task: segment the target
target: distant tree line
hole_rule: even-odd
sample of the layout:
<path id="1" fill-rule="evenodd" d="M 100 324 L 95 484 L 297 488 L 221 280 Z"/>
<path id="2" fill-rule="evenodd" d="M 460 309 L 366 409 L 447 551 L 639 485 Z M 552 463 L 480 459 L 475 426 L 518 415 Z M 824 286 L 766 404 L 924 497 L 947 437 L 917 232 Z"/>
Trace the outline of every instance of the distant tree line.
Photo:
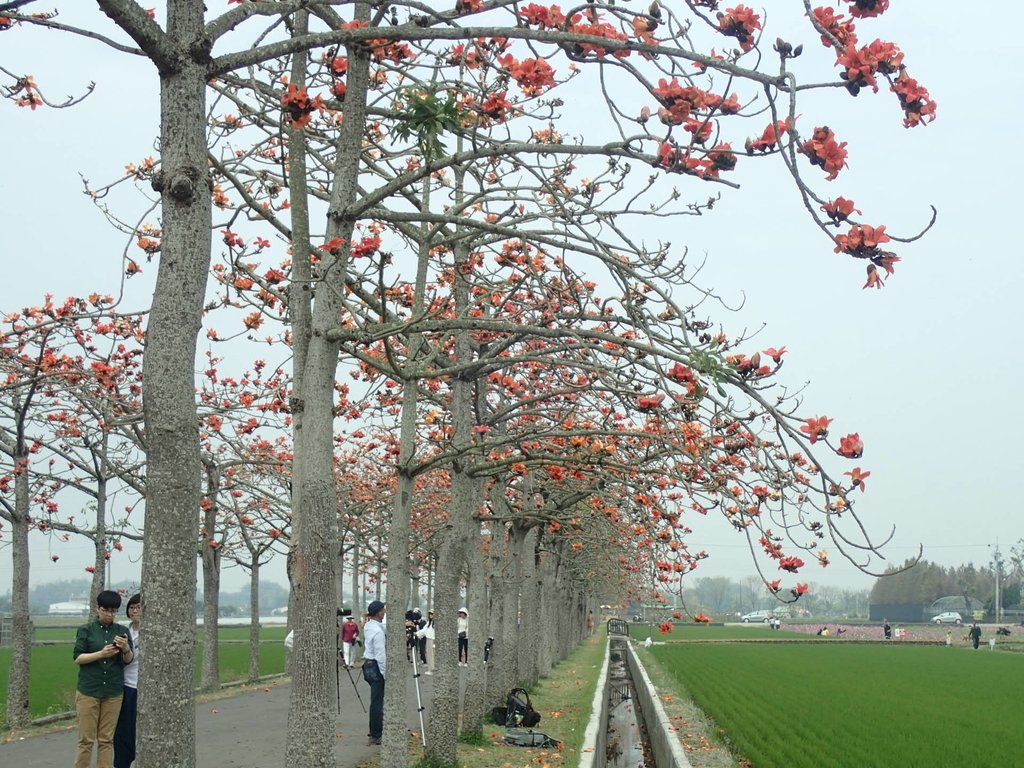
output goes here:
<path id="1" fill-rule="evenodd" d="M 30 612 L 34 615 L 47 615 L 50 604 L 76 600 L 91 603 L 91 580 L 87 578 L 81 579 L 67 579 L 38 584 L 31 587 L 29 594 Z M 274 582 L 262 582 L 260 588 L 260 612 L 262 616 L 277 608 L 286 606 L 288 601 L 288 589 Z M 249 586 L 247 585 L 234 592 L 220 591 L 220 602 L 223 615 L 233 615 L 240 610 L 245 611 L 241 615 L 247 615 L 249 603 Z M 11 597 L 9 592 L 0 596 L 0 614 L 10 610 Z M 199 591 L 196 598 L 197 612 L 202 613 L 203 594 Z M 135 585 L 126 585 L 125 589 L 133 589 Z"/>
<path id="2" fill-rule="evenodd" d="M 1002 609 L 1015 609 L 1020 607 L 1021 597 L 1021 575 L 1020 558 L 1012 555 L 1010 560 L 981 566 L 972 564 L 945 567 L 926 560 L 916 562 L 909 560 L 899 566 L 894 566 L 875 582 L 870 594 L 870 604 L 902 604 L 917 603 L 929 605 L 939 598 L 950 596 L 959 596 L 976 599 L 985 605 L 986 610 L 991 611 L 996 603 L 996 569 L 1001 573 L 1000 601 Z"/>
<path id="3" fill-rule="evenodd" d="M 694 614 L 702 611 L 716 618 L 763 609 L 782 608 L 783 604 L 766 587 L 763 581 L 757 577 L 752 576 L 739 579 L 724 577 L 702 577 L 690 582 L 683 592 L 683 601 L 685 608 Z M 867 615 L 868 590 L 857 590 L 811 583 L 808 593 L 801 597 L 799 604 L 800 610 L 821 617 L 843 617 L 854 618 Z"/>

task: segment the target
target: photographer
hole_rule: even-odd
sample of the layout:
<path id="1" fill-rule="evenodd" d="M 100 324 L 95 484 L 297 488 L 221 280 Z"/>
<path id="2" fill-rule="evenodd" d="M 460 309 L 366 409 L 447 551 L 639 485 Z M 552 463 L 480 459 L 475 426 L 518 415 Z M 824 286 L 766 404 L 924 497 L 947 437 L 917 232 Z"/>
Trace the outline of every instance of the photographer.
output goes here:
<path id="1" fill-rule="evenodd" d="M 371 692 L 369 712 L 369 745 L 380 745 L 383 728 L 383 706 L 386 666 L 386 634 L 383 622 L 386 610 L 384 603 L 375 599 L 367 608 L 368 619 L 364 628 L 364 646 L 363 677 L 369 685 Z"/>
<path id="2" fill-rule="evenodd" d="M 351 668 L 353 661 L 353 648 L 359 635 L 359 627 L 354 616 L 350 613 L 343 617 L 339 632 L 343 655 L 343 663 L 346 668 Z"/>

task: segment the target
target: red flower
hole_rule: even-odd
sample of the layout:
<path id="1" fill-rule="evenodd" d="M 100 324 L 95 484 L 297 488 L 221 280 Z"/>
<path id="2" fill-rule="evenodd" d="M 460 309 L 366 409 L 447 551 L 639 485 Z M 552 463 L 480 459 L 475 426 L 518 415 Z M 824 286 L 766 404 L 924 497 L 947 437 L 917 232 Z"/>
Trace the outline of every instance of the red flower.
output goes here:
<path id="1" fill-rule="evenodd" d="M 658 395 L 644 396 L 637 397 L 637 404 L 640 411 L 650 411 L 658 409 L 665 398 L 665 394 L 656 394 Z"/>
<path id="2" fill-rule="evenodd" d="M 799 151 L 808 157 L 812 165 L 821 166 L 827 173 L 827 180 L 835 180 L 840 170 L 846 166 L 847 153 L 846 148 L 847 142 L 838 143 L 833 132 L 826 126 L 815 128 L 811 139 L 801 145 Z"/>
<path id="3" fill-rule="evenodd" d="M 832 8 L 820 7 L 813 10 L 813 15 L 816 21 L 834 37 L 844 49 L 849 45 L 855 44 L 857 40 L 854 23 L 850 21 L 843 21 L 844 15 L 836 15 Z M 827 47 L 832 47 L 833 43 L 829 36 L 821 35 L 821 42 Z"/>
<path id="4" fill-rule="evenodd" d="M 742 50 L 746 52 L 753 48 L 755 31 L 762 29 L 759 17 L 753 10 L 741 4 L 718 15 L 719 30 L 723 35 L 735 37 L 739 43 Z"/>
<path id="5" fill-rule="evenodd" d="M 785 346 L 778 349 L 774 348 L 770 348 L 763 350 L 763 353 L 769 356 L 777 364 L 781 363 L 781 359 L 787 350 Z"/>
<path id="6" fill-rule="evenodd" d="M 748 139 L 745 146 L 749 155 L 756 151 L 766 152 L 779 144 L 781 137 L 789 131 L 792 126 L 788 117 L 786 119 L 767 126 L 759 139 L 753 140 Z"/>
<path id="7" fill-rule="evenodd" d="M 907 74 L 905 70 L 901 71 L 891 88 L 897 95 L 905 114 L 904 126 L 909 128 L 935 120 L 936 103 L 931 99 L 927 90 Z"/>
<path id="8" fill-rule="evenodd" d="M 243 239 L 238 235 L 234 233 L 229 229 L 224 229 L 222 232 L 224 243 L 230 247 L 237 248 L 243 248 L 245 244 Z"/>
<path id="9" fill-rule="evenodd" d="M 862 492 L 866 490 L 864 480 L 871 475 L 871 471 L 862 471 L 858 466 L 851 471 L 843 474 L 851 478 L 851 483 L 853 488 L 859 488 Z"/>
<path id="10" fill-rule="evenodd" d="M 674 627 L 673 623 L 669 621 L 664 621 L 659 624 L 659 631 L 663 634 L 667 634 L 671 633 Z"/>
<path id="11" fill-rule="evenodd" d="M 839 454 L 847 458 L 855 459 L 861 457 L 863 453 L 863 443 L 858 433 L 852 433 L 840 439 Z"/>
<path id="12" fill-rule="evenodd" d="M 90 574 L 95 572 L 95 567 L 93 566 L 86 566 L 85 569 L 86 572 L 90 573 Z"/>
<path id="13" fill-rule="evenodd" d="M 491 96 L 483 102 L 480 109 L 481 113 L 497 122 L 502 122 L 507 119 L 508 113 L 511 108 L 511 104 L 507 98 L 507 91 L 502 91 Z"/>
<path id="14" fill-rule="evenodd" d="M 797 557 L 790 556 L 780 559 L 779 564 L 780 569 L 795 573 L 806 563 Z"/>
<path id="15" fill-rule="evenodd" d="M 313 112 L 324 108 L 322 97 L 309 98 L 306 88 L 297 88 L 294 84 L 290 84 L 281 99 L 281 105 L 288 117 L 292 128 L 302 128 L 310 122 Z"/>
<path id="16" fill-rule="evenodd" d="M 891 240 L 885 232 L 885 225 L 875 227 L 868 225 L 855 225 L 844 235 L 839 235 L 835 238 L 837 245 L 834 251 L 838 253 L 845 253 L 858 258 L 873 258 L 881 253 L 877 247 Z"/>
<path id="17" fill-rule="evenodd" d="M 794 596 L 798 597 L 808 593 L 809 592 L 809 588 L 807 584 L 797 583 L 793 589 L 791 590 Z"/>
<path id="18" fill-rule="evenodd" d="M 811 443 L 815 443 L 818 439 L 827 437 L 828 431 L 828 425 L 831 423 L 832 419 L 826 417 L 808 418 L 804 426 L 800 426 L 800 431 L 808 435 Z"/>
<path id="19" fill-rule="evenodd" d="M 843 197 L 839 197 L 819 207 L 833 222 L 838 223 L 846 221 L 852 213 L 862 214 L 860 210 L 855 208 L 854 202 Z"/>
<path id="20" fill-rule="evenodd" d="M 779 578 L 768 583 L 768 589 L 774 593 L 779 592 L 781 587 L 781 581 Z"/>

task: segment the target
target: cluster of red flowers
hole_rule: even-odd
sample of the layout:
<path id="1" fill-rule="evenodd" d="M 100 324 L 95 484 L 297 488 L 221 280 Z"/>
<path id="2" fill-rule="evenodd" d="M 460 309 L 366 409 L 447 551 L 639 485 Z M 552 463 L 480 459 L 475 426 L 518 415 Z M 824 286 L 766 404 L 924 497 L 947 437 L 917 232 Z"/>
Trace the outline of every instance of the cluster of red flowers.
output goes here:
<path id="1" fill-rule="evenodd" d="M 844 235 L 837 235 L 835 253 L 845 253 L 854 257 L 867 259 L 871 262 L 867 267 L 867 280 L 863 288 L 880 288 L 884 286 L 884 280 L 876 268 L 881 267 L 888 276 L 894 273 L 894 265 L 901 259 L 891 252 L 881 250 L 879 246 L 891 240 L 885 232 L 885 226 L 874 227 L 867 225 L 855 225 Z"/>
<path id="2" fill-rule="evenodd" d="M 799 558 L 794 556 L 790 556 L 779 559 L 779 569 L 795 573 L 806 563 Z"/>
<path id="3" fill-rule="evenodd" d="M 290 84 L 281 100 L 282 107 L 289 117 L 290 124 L 294 128 L 303 128 L 310 122 L 313 113 L 324 108 L 322 97 L 318 96 L 311 98 L 305 88 L 298 88 L 294 84 Z"/>
<path id="4" fill-rule="evenodd" d="M 532 3 L 519 9 L 519 16 L 529 25 L 534 25 L 541 29 L 560 29 L 564 24 L 566 19 L 559 6 L 555 5 L 547 7 Z"/>
<path id="5" fill-rule="evenodd" d="M 532 58 L 518 61 L 511 53 L 497 59 L 498 64 L 509 73 L 527 96 L 535 96 L 555 86 L 554 70 L 544 58 Z"/>
<path id="6" fill-rule="evenodd" d="M 657 113 L 664 124 L 672 125 L 685 124 L 688 131 L 697 134 L 705 124 L 710 130 L 710 123 L 703 117 L 695 117 L 694 112 L 709 116 L 716 111 L 725 114 L 736 114 L 741 107 L 735 94 L 726 97 L 705 91 L 694 86 L 681 84 L 676 77 L 670 81 L 660 79 L 657 87 L 651 91 L 663 106 Z"/>
<path id="7" fill-rule="evenodd" d="M 799 147 L 799 151 L 807 156 L 812 164 L 823 168 L 827 174 L 827 180 L 834 180 L 845 166 L 847 157 L 846 142 L 840 143 L 836 141 L 835 135 L 828 126 L 815 127 L 811 138 Z"/>
<path id="8" fill-rule="evenodd" d="M 596 14 L 585 21 L 583 14 L 575 14 L 570 18 L 569 33 L 606 38 L 610 40 L 622 41 L 629 40 L 626 35 L 607 22 L 600 21 Z M 607 52 L 603 46 L 580 42 L 577 46 L 577 53 L 581 56 L 593 54 L 599 59 L 603 59 Z M 627 58 L 631 53 L 625 49 L 617 49 L 612 54 L 617 58 Z"/>
<path id="9" fill-rule="evenodd" d="M 855 225 L 844 235 L 838 235 L 836 239 L 837 245 L 835 253 L 845 253 L 858 258 L 872 258 L 880 253 L 879 246 L 890 241 L 889 237 L 885 232 L 885 226 L 873 227 L 869 225 Z"/>
<path id="10" fill-rule="evenodd" d="M 693 156 L 690 152 L 679 147 L 674 142 L 666 141 L 661 144 L 658 155 L 658 165 L 671 172 L 683 173 L 693 175 L 699 178 L 719 178 L 719 172 L 733 170 L 736 164 L 736 154 L 728 143 L 719 144 L 712 148 L 704 158 Z"/>
<path id="11" fill-rule="evenodd" d="M 889 75 L 902 71 L 903 54 L 895 44 L 876 40 L 867 46 L 859 48 L 849 45 L 837 58 L 837 63 L 845 69 L 839 76 L 847 82 L 847 88 L 852 95 L 857 95 L 862 87 L 870 87 L 877 93 L 878 87 L 875 75 L 879 73 Z"/>
<path id="12" fill-rule="evenodd" d="M 751 9 L 742 4 L 717 15 L 719 24 L 718 29 L 724 35 L 736 38 L 741 48 L 744 52 L 750 51 L 754 45 L 756 31 L 761 29 L 760 17 Z"/>
<path id="13" fill-rule="evenodd" d="M 923 87 L 903 69 L 891 86 L 892 91 L 896 93 L 905 114 L 904 126 L 909 128 L 920 124 L 929 122 L 935 118 L 936 104 L 930 97 L 928 91 Z"/>
<path id="14" fill-rule="evenodd" d="M 847 81 L 847 89 L 856 96 L 862 87 L 870 86 L 874 91 L 879 90 L 875 76 L 880 73 L 890 80 L 892 90 L 897 96 L 905 115 L 904 126 L 910 127 L 929 122 L 935 118 L 936 105 L 925 88 L 907 74 L 903 61 L 904 55 L 895 44 L 878 40 L 858 49 L 854 24 L 830 8 L 820 7 L 812 10 L 814 20 L 826 33 L 820 37 L 826 47 L 837 47 L 837 65 L 842 68 L 841 77 Z M 868 18 L 881 15 L 888 7 L 888 0 L 849 0 L 851 15 L 856 18 Z"/>

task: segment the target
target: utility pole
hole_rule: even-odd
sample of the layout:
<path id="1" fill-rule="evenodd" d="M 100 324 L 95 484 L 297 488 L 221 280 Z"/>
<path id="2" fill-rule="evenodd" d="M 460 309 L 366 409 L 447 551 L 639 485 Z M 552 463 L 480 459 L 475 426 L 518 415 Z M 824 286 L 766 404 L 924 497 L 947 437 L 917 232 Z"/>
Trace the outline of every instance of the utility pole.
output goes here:
<path id="1" fill-rule="evenodd" d="M 1001 586 L 1001 555 L 999 551 L 998 538 L 995 545 L 994 561 L 995 579 L 995 607 L 994 611 L 996 624 L 1000 623 L 1001 619 L 1001 598 L 1000 594 Z"/>

